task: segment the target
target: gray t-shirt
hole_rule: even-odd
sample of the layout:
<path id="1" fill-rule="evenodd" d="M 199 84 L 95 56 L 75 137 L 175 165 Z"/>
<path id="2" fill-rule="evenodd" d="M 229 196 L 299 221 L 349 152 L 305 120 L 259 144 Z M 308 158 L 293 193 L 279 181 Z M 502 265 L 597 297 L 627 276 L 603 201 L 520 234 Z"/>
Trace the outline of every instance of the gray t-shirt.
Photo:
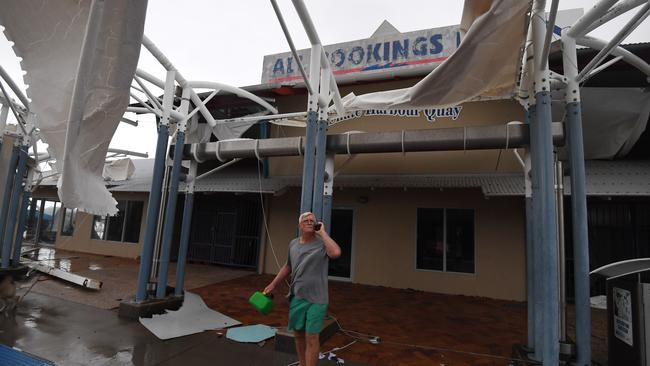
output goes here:
<path id="1" fill-rule="evenodd" d="M 296 238 L 291 241 L 289 245 L 289 253 L 287 262 L 291 268 L 291 295 L 315 304 L 328 304 L 328 267 L 329 259 L 323 242 L 321 238 L 315 237 L 311 242 L 300 244 L 300 238 Z"/>

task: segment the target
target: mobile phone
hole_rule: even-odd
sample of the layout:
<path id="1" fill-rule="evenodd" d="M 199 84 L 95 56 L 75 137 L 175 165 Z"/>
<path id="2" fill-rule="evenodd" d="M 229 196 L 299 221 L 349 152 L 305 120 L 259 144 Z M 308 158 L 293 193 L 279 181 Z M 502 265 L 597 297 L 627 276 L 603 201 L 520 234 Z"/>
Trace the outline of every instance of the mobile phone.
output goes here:
<path id="1" fill-rule="evenodd" d="M 314 231 L 319 231 L 321 228 L 322 224 L 321 223 L 317 223 L 315 224 L 314 225 Z"/>

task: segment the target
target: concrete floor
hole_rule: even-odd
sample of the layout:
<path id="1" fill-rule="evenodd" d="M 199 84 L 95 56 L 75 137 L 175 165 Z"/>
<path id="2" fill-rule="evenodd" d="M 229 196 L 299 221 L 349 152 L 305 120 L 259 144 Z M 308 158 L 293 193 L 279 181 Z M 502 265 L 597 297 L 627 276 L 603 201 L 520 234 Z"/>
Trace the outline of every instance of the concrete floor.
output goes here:
<path id="1" fill-rule="evenodd" d="M 210 331 L 164 341 L 160 340 L 139 323 L 118 318 L 116 309 L 122 299 L 134 295 L 139 264 L 136 260 L 41 248 L 33 252 L 31 259 L 104 282 L 100 291 L 88 290 L 56 278 L 34 272 L 30 278 L 17 284 L 18 296 L 26 294 L 13 316 L 8 317 L 0 316 L 0 344 L 17 348 L 60 365 L 71 366 L 116 366 L 129 365 L 142 366 L 159 365 L 163 366 L 226 365 L 288 365 L 297 361 L 296 356 L 275 351 L 273 341 L 267 342 L 262 346 L 255 344 L 243 344 L 227 340 L 224 331 Z M 191 289 L 251 275 L 251 271 L 218 266 L 189 264 L 186 271 L 186 288 Z M 170 265 L 169 284 L 174 286 L 175 264 Z M 318 365 L 335 365 L 332 361 L 321 360 Z M 247 310 L 254 313 L 249 304 Z"/>
<path id="2" fill-rule="evenodd" d="M 46 265 L 53 266 L 84 276 L 104 282 L 100 291 L 84 289 L 59 279 L 45 275 L 41 275 L 38 282 L 31 291 L 103 309 L 117 309 L 122 300 L 134 295 L 139 268 L 139 262 L 132 259 L 58 250 L 46 246 L 30 253 L 30 258 Z M 218 266 L 195 264 L 187 264 L 185 285 L 188 290 L 227 280 L 250 275 L 251 271 Z M 168 278 L 169 285 L 174 287 L 176 263 L 170 263 Z"/>
<path id="3" fill-rule="evenodd" d="M 216 331 L 211 331 L 164 341 L 159 340 L 138 322 L 126 321 L 118 318 L 116 312 L 76 303 L 50 296 L 36 293 L 29 293 L 20 305 L 15 317 L 0 317 L 0 343 L 21 349 L 35 355 L 65 366 L 119 366 L 126 365 L 147 366 L 151 365 L 170 366 L 218 365 L 289 365 L 297 360 L 295 356 L 274 351 L 270 342 L 261 347 L 256 344 L 243 344 L 230 341 Z M 318 365 L 334 365 L 332 362 L 321 361 Z"/>
<path id="4" fill-rule="evenodd" d="M 136 261 L 77 253 L 56 252 L 58 262 L 70 260 L 70 270 L 105 281 L 102 290 L 94 292 L 42 276 L 20 306 L 15 318 L 0 319 L 0 343 L 17 347 L 61 365 L 180 365 L 185 366 L 210 364 L 255 365 L 287 365 L 295 361 L 295 356 L 275 352 L 272 338 L 263 346 L 234 343 L 212 331 L 161 342 L 137 322 L 130 322 L 119 319 L 114 308 L 120 299 L 133 294 L 138 265 Z M 336 316 L 344 328 L 381 337 L 380 345 L 361 340 L 344 350 L 335 352 L 348 364 L 430 366 L 451 366 L 510 365 L 512 344 L 526 342 L 526 304 L 521 302 L 502 301 L 476 297 L 448 295 L 330 281 L 330 314 Z M 187 287 L 202 297 L 208 306 L 240 321 L 245 325 L 262 324 L 278 327 L 286 326 L 288 307 L 281 288 L 276 295 L 275 308 L 269 316 L 263 316 L 252 310 L 247 300 L 252 292 L 262 289 L 274 277 L 215 266 L 192 265 L 188 270 Z M 607 365 L 606 311 L 594 310 L 593 315 L 593 358 L 599 365 Z M 350 333 L 340 332 L 322 346 L 322 351 L 349 344 L 354 339 Z M 569 334 L 573 333 L 573 312 L 569 308 L 568 321 Z M 26 292 L 31 282 L 19 284 L 19 292 Z"/>

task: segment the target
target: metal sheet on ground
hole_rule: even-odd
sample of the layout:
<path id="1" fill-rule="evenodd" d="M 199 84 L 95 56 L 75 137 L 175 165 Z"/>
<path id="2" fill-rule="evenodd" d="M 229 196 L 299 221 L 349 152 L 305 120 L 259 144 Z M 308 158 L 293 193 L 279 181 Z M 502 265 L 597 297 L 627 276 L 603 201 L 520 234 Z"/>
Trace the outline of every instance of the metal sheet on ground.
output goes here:
<path id="1" fill-rule="evenodd" d="M 168 310 L 166 314 L 159 315 L 155 315 L 151 318 L 139 318 L 140 323 L 159 338 L 164 340 L 202 332 L 207 330 L 227 328 L 242 323 L 207 307 L 200 296 L 192 293 L 186 292 L 183 304 L 179 310 L 175 311 Z"/>
<path id="2" fill-rule="evenodd" d="M 226 337 L 231 340 L 244 343 L 257 343 L 273 337 L 276 335 L 277 329 L 261 324 L 256 325 L 233 328 L 228 330 Z"/>

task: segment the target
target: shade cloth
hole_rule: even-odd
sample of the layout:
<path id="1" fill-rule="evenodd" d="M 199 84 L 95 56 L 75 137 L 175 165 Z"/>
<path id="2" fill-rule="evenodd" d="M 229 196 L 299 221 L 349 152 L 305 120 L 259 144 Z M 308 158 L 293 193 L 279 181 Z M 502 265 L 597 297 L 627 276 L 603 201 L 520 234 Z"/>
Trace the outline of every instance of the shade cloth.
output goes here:
<path id="1" fill-rule="evenodd" d="M 7 0 L 2 3 L 0 14 L 0 25 L 4 26 L 7 38 L 14 43 L 13 49 L 17 56 L 22 58 L 21 66 L 26 73 L 27 95 L 31 100 L 30 108 L 36 115 L 36 123 L 44 140 L 50 147 L 57 161 L 57 169 L 60 173 L 58 195 L 64 206 L 99 215 L 113 214 L 117 213 L 116 202 L 106 188 L 102 176 L 105 158 L 109 144 L 129 101 L 129 89 L 138 61 L 146 11 L 147 1 L 125 0 L 97 1 L 77 0 Z M 97 32 L 92 34 L 90 68 L 82 75 L 90 75 L 77 82 L 79 62 L 83 43 L 87 28 L 91 4 L 95 4 Z M 76 84 L 83 87 L 85 91 L 78 102 L 83 108 L 82 118 L 70 133 L 70 107 L 73 101 L 73 91 Z M 66 149 L 66 134 L 68 134 L 68 145 Z"/>
<path id="2" fill-rule="evenodd" d="M 352 93 L 345 96 L 343 100 L 346 110 L 373 109 L 417 108 L 452 106 L 469 101 L 494 98 L 505 98 L 513 95 L 527 29 L 528 19 L 527 13 L 531 7 L 531 1 L 513 0 L 466 0 L 461 26 L 461 30 L 468 28 L 465 36 L 458 49 L 444 62 L 414 86 L 409 88 L 371 93 L 358 96 Z"/>

